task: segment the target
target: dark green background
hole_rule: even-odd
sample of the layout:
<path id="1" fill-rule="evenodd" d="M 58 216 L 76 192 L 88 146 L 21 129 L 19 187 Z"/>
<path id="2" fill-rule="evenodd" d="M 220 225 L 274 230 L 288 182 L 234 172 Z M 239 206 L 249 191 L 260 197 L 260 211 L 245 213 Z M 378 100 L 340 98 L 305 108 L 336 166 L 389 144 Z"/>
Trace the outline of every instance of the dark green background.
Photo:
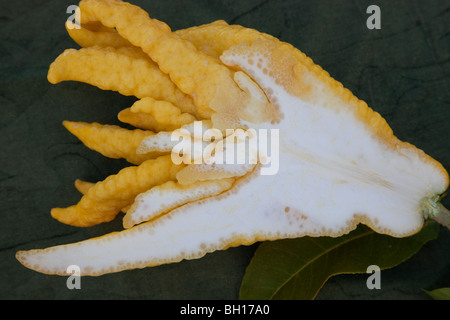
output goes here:
<path id="1" fill-rule="evenodd" d="M 68 206 L 77 202 L 80 196 L 72 185 L 76 178 L 91 181 L 101 180 L 126 165 L 123 161 L 105 158 L 88 149 L 64 129 L 61 122 L 66 119 L 70 120 L 118 124 L 117 113 L 132 104 L 134 98 L 126 97 L 81 83 L 67 82 L 52 86 L 46 79 L 48 66 L 64 49 L 77 46 L 66 34 L 64 23 L 68 16 L 65 9 L 76 1 L 42 0 L 7 1 L 0 0 L 0 143 L 1 149 L 0 172 L 0 299 L 237 299 L 240 282 L 257 244 L 209 254 L 202 259 L 96 277 L 81 278 L 82 290 L 67 290 L 65 277 L 43 275 L 22 267 L 14 258 L 16 250 L 38 248 L 82 240 L 121 229 L 121 217 L 110 223 L 84 229 L 67 226 L 52 219 L 49 212 L 52 207 Z M 414 144 L 442 163 L 446 168 L 450 169 L 450 1 L 349 1 L 345 0 L 315 1 L 217 1 L 195 0 L 185 1 L 150 0 L 132 2 L 142 7 L 153 17 L 168 23 L 174 30 L 222 19 L 271 34 L 299 48 L 383 116 L 389 123 L 398 137 Z M 317 299 L 428 299 L 421 289 L 433 289 L 450 285 L 450 231 L 442 229 L 438 239 L 430 242 L 414 257 L 396 268 L 381 272 L 382 289 L 370 291 L 365 286 L 367 275 L 344 275 L 331 278 L 319 294 Z M 381 7 L 381 30 L 369 30 L 366 26 L 366 9 L 372 3 Z M 450 208 L 450 202 L 447 198 L 443 203 Z"/>

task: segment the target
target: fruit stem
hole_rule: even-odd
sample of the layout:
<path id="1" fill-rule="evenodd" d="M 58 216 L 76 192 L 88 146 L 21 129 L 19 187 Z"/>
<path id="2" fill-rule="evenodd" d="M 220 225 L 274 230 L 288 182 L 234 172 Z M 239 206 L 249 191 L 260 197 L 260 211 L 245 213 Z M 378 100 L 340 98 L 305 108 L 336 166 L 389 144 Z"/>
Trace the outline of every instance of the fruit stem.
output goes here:
<path id="1" fill-rule="evenodd" d="M 436 204 L 438 205 L 439 210 L 437 214 L 431 217 L 433 219 L 442 225 L 450 229 L 450 210 L 446 209 L 441 203 Z"/>
<path id="2" fill-rule="evenodd" d="M 442 196 L 437 196 L 433 197 L 424 199 L 422 203 L 425 220 L 429 218 L 434 220 L 446 227 L 450 230 L 450 210 L 446 209 L 439 201 L 444 197 Z"/>

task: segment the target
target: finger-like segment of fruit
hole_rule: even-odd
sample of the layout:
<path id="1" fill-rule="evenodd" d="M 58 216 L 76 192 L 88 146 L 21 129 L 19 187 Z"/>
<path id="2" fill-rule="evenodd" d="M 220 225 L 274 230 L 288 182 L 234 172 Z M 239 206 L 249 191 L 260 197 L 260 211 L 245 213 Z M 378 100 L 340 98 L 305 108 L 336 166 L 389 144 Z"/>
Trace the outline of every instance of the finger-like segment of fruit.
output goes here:
<path id="1" fill-rule="evenodd" d="M 182 91 L 193 97 L 194 101 L 198 108 L 199 115 L 203 118 L 210 118 L 214 111 L 221 113 L 232 110 L 237 108 L 236 104 L 238 103 L 241 92 L 233 81 L 232 72 L 217 60 L 199 51 L 189 42 L 181 39 L 171 33 L 167 33 L 164 37 L 162 35 L 155 44 L 146 51 L 153 60 L 157 62 L 163 72 L 168 73 L 172 79 Z M 221 96 L 220 100 L 214 99 L 217 95 Z M 221 97 L 226 93 L 226 100 Z"/>
<path id="2" fill-rule="evenodd" d="M 41 250 L 19 251 L 16 256 L 19 261 L 27 267 L 43 273 L 64 275 L 68 265 L 75 264 L 81 268 L 81 275 L 90 275 L 95 276 L 125 270 L 176 262 L 186 259 L 194 259 L 199 258 L 210 252 L 240 245 L 249 245 L 257 241 L 291 237 L 308 234 L 308 230 L 316 228 L 315 222 L 307 219 L 299 213 L 284 210 L 278 211 L 274 207 L 254 206 L 258 203 L 266 203 L 267 195 L 259 192 L 254 183 L 250 184 L 252 177 L 246 177 L 239 186 L 223 193 L 216 197 L 210 197 L 200 201 L 186 204 L 154 220 L 133 227 L 129 229 L 73 244 L 57 246 Z"/>
<path id="3" fill-rule="evenodd" d="M 79 2 L 79 7 L 82 13 L 81 17 L 81 24 L 94 23 L 98 22 L 104 27 L 112 29 L 123 29 L 129 26 L 130 30 L 128 30 L 134 42 L 145 39 L 147 35 L 150 39 L 147 41 L 152 41 L 159 32 L 170 32 L 170 27 L 163 22 L 155 19 L 150 19 L 148 13 L 137 6 L 118 0 L 108 0 L 104 1 L 92 0 L 83 0 Z M 148 26 L 151 24 L 155 25 L 158 30 L 154 30 Z M 135 27 L 135 25 L 142 25 L 141 29 Z"/>
<path id="4" fill-rule="evenodd" d="M 180 91 L 166 74 L 162 73 L 158 66 L 147 57 L 139 48 L 131 47 L 111 48 L 113 47 L 89 47 L 77 50 L 73 49 L 67 49 L 51 64 L 48 74 L 48 80 L 53 84 L 68 80 L 77 81 L 88 83 L 104 90 L 112 90 L 128 96 L 135 96 L 139 98 L 150 97 L 161 100 L 166 100 L 176 105 L 184 112 L 189 112 L 195 110 L 193 103 L 191 98 Z"/>
<path id="5" fill-rule="evenodd" d="M 156 100 L 150 97 L 146 97 L 139 100 L 135 102 L 131 108 L 131 112 L 136 113 L 141 113 L 149 115 L 154 121 L 155 131 L 168 131 L 173 130 L 187 124 L 194 122 L 196 119 L 194 116 L 188 113 L 182 113 L 180 109 L 171 103 L 167 101 Z"/>
<path id="6" fill-rule="evenodd" d="M 59 221 L 71 225 L 85 227 L 113 220 L 120 210 L 133 202 L 136 196 L 141 193 L 146 191 L 155 186 L 173 180 L 174 182 L 176 173 L 182 168 L 182 165 L 174 165 L 171 160 L 170 156 L 162 156 L 155 159 L 151 159 L 144 162 L 138 166 L 131 166 L 123 169 L 115 175 L 110 176 L 104 180 L 96 183 L 81 199 L 78 204 L 67 208 L 55 208 L 51 210 L 52 216 Z"/>
<path id="7" fill-rule="evenodd" d="M 135 201 L 123 219 L 123 224 L 124 228 L 129 228 L 144 221 L 148 221 L 155 218 L 176 208 L 191 202 L 207 198 L 211 196 L 215 196 L 231 188 L 234 179 L 224 179 L 222 180 L 215 180 L 202 182 L 198 182 L 188 185 L 181 185 L 172 181 L 167 182 L 161 185 L 156 186 L 149 190 L 137 196 Z"/>
<path id="8" fill-rule="evenodd" d="M 80 193 L 84 195 L 87 194 L 88 190 L 94 186 L 95 184 L 96 183 L 84 181 L 79 179 L 76 179 L 74 184 L 76 188 Z M 126 213 L 128 209 L 129 209 L 131 205 L 128 205 L 121 209 L 122 212 Z"/>
<path id="9" fill-rule="evenodd" d="M 82 276 L 88 275 L 95 276 L 128 269 L 140 268 L 189 259 L 199 258 L 209 252 L 226 248 L 238 244 L 249 244 L 257 240 L 251 232 L 261 226 L 261 219 L 255 219 L 259 214 L 247 208 L 245 200 L 231 210 L 223 211 L 219 209 L 222 204 L 214 197 L 201 200 L 201 207 L 196 202 L 190 203 L 176 209 L 156 220 L 138 225 L 132 228 L 74 244 L 58 246 L 41 250 L 20 251 L 15 255 L 19 261 L 27 267 L 43 273 L 65 275 L 67 267 L 74 264 L 80 267 Z M 218 197 L 225 199 L 231 195 L 227 192 Z M 275 220 L 278 226 L 280 221 Z M 232 209 L 227 205 L 226 209 Z"/>
<path id="10" fill-rule="evenodd" d="M 159 41 L 159 37 L 167 33 L 172 33 L 168 25 L 156 19 L 151 19 L 145 11 L 138 7 L 128 3 L 120 1 L 109 1 L 83 0 L 78 4 L 82 12 L 81 19 L 81 23 L 93 23 L 98 22 L 107 27 L 118 31 L 119 35 L 126 39 L 133 45 L 140 48 L 148 54 L 149 45 L 154 46 L 154 41 Z M 200 109 L 196 111 L 196 107 L 192 104 L 187 106 L 173 103 L 180 107 L 183 112 L 188 112 L 195 115 L 199 114 L 204 118 L 210 117 L 210 111 L 204 112 L 202 116 Z M 173 101 L 152 95 L 145 95 L 161 100 Z M 164 70 L 159 66 L 167 75 L 169 73 Z"/>
<path id="11" fill-rule="evenodd" d="M 84 181 L 79 179 L 76 179 L 74 183 L 75 187 L 80 193 L 84 195 L 87 194 L 88 190 L 94 186 L 95 184 L 96 183 Z"/>
<path id="12" fill-rule="evenodd" d="M 116 30 L 106 28 L 110 30 L 92 30 L 86 25 L 77 26 L 73 22 L 68 20 L 66 23 L 66 29 L 69 35 L 76 43 L 82 47 L 90 47 L 94 46 L 107 47 L 113 47 L 117 48 L 122 47 L 133 46 L 130 42 L 119 35 Z"/>
<path id="13" fill-rule="evenodd" d="M 122 158 L 133 164 L 139 164 L 149 159 L 152 159 L 162 155 L 162 152 L 157 152 L 142 154 L 137 154 L 136 151 L 145 137 L 154 135 L 154 133 L 150 131 L 137 129 L 130 130 L 114 125 L 107 125 L 96 123 L 77 122 L 65 121 L 63 123 L 66 128 L 89 148 L 100 153 L 106 157 L 117 159 Z"/>
<path id="14" fill-rule="evenodd" d="M 217 59 L 196 49 L 194 45 L 188 41 L 182 39 L 172 32 L 168 26 L 154 19 L 150 19 L 147 13 L 138 7 L 118 1 L 90 0 L 84 0 L 79 4 L 83 11 L 88 13 L 87 21 L 98 21 L 110 28 L 115 27 L 120 34 L 134 45 L 139 47 L 157 63 L 162 71 L 170 75 L 171 79 L 183 92 L 192 96 L 201 118 L 210 118 L 213 113 L 224 114 L 226 119 L 233 119 L 225 126 L 235 125 L 239 120 L 238 111 L 242 108 L 247 96 L 233 80 L 233 72 Z M 135 17 L 131 22 L 129 16 Z M 215 125 L 219 129 L 226 129 L 219 127 Z M 221 125 L 225 125 L 222 120 Z"/>
<path id="15" fill-rule="evenodd" d="M 174 163 L 183 163 L 189 165 L 181 169 L 177 176 L 178 182 L 183 185 L 188 185 L 200 181 L 223 179 L 233 177 L 243 176 L 252 170 L 259 161 L 258 154 L 258 146 L 256 142 L 255 135 L 244 131 L 243 129 L 233 130 L 228 136 L 224 137 L 222 132 L 211 127 L 211 122 L 205 121 L 197 121 L 192 124 L 186 125 L 172 132 L 161 132 L 143 139 L 141 145 L 137 148 L 137 153 L 158 152 L 171 152 L 171 156 Z M 231 150 L 231 152 L 226 151 L 228 146 Z M 253 143 L 249 142 L 251 136 L 252 138 Z"/>

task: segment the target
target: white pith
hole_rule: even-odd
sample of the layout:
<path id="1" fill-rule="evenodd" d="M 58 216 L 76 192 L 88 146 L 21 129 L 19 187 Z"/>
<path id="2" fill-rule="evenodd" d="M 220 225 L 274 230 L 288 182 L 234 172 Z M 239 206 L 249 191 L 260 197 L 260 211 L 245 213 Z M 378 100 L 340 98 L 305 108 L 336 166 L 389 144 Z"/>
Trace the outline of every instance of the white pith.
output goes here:
<path id="1" fill-rule="evenodd" d="M 350 231 L 361 221 L 368 224 L 377 231 L 397 236 L 409 235 L 419 230 L 423 222 L 421 203 L 423 198 L 444 192 L 447 181 L 433 165 L 424 162 L 417 154 L 408 150 L 395 150 L 385 144 L 357 118 L 354 112 L 339 106 L 331 108 L 321 105 L 307 103 L 289 94 L 262 70 L 268 65 L 263 63 L 261 67 L 249 63 L 246 55 L 225 54 L 222 59 L 226 64 L 237 65 L 254 79 L 277 103 L 283 119 L 278 123 L 247 123 L 255 129 L 279 129 L 279 171 L 273 175 L 260 175 L 260 165 L 251 173 L 238 180 L 233 188 L 219 195 L 181 205 L 168 193 L 160 198 L 162 206 L 174 204 L 178 207 L 157 219 L 120 232 L 74 244 L 19 253 L 18 257 L 24 264 L 42 272 L 65 275 L 67 267 L 74 264 L 80 266 L 82 275 L 95 275 L 201 257 L 208 252 L 226 248 L 237 243 L 250 244 L 260 240 L 289 238 L 307 235 L 320 236 L 325 235 L 338 236 Z M 148 138 L 145 151 L 151 150 L 150 140 L 158 139 L 156 135 Z M 312 85 L 321 86 L 320 80 L 311 77 Z M 325 88 L 323 97 L 325 106 L 328 92 Z M 150 203 L 157 198 L 153 192 Z M 184 201 L 197 199 L 187 196 Z M 165 143 L 170 146 L 165 134 Z M 145 193 L 141 197 L 145 203 Z"/>

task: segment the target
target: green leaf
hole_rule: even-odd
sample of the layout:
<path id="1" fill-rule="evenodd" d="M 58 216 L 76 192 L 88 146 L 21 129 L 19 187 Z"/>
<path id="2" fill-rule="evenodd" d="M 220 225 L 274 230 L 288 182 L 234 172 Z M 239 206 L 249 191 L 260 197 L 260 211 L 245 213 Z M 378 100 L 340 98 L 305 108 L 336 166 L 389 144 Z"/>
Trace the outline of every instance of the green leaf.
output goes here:
<path id="1" fill-rule="evenodd" d="M 381 270 L 393 267 L 408 259 L 414 254 L 427 242 L 437 237 L 439 232 L 439 225 L 431 220 L 420 232 L 412 236 L 404 238 L 397 238 L 376 233 L 368 227 L 361 225 L 349 234 L 337 238 L 327 237 L 308 237 L 264 242 L 259 246 L 247 268 L 241 284 L 239 299 L 314 299 L 321 287 L 331 276 L 346 273 L 366 273 L 368 266 L 377 265 Z"/>
<path id="2" fill-rule="evenodd" d="M 448 288 L 442 288 L 429 291 L 427 290 L 423 290 L 434 299 L 437 300 L 450 300 L 450 287 L 446 287 Z"/>

